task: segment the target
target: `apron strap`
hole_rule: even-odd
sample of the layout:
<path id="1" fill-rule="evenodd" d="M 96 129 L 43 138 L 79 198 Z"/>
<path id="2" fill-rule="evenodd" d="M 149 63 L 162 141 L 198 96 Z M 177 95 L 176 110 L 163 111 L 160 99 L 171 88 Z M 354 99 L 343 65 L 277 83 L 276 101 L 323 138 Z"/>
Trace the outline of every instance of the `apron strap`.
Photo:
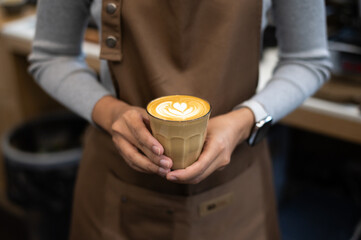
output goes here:
<path id="1" fill-rule="evenodd" d="M 101 38 L 101 47 L 100 58 L 103 59 L 113 61 L 121 61 L 122 57 L 121 24 L 121 6 L 122 0 L 102 0 L 102 15 Z"/>

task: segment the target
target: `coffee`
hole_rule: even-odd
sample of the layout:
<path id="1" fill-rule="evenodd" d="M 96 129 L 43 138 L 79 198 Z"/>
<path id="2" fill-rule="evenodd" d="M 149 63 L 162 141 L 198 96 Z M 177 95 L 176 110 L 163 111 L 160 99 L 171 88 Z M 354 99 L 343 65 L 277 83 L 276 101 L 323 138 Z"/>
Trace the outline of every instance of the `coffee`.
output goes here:
<path id="1" fill-rule="evenodd" d="M 211 110 L 210 104 L 206 101 L 200 98 L 184 95 L 172 95 L 155 99 L 148 104 L 147 111 L 150 116 L 150 123 L 153 135 L 162 145 L 165 150 L 165 154 L 173 160 L 173 169 L 180 169 L 185 168 L 195 162 L 198 158 L 202 150 L 206 133 L 207 125 Z"/>

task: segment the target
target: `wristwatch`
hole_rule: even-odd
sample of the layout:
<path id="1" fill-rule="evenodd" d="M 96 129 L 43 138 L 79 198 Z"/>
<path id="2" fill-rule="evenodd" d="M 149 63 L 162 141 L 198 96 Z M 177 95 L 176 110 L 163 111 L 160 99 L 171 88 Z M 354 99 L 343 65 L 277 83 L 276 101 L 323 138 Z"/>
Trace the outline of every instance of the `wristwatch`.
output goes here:
<path id="1" fill-rule="evenodd" d="M 255 123 L 251 130 L 250 136 L 249 137 L 246 141 L 250 146 L 254 146 L 264 138 L 272 124 L 272 120 L 273 120 L 271 116 L 266 110 L 263 106 L 262 104 L 257 101 L 253 100 L 249 100 L 240 104 L 234 108 L 236 110 L 240 108 L 245 107 L 249 108 L 253 113 L 255 118 Z"/>
<path id="2" fill-rule="evenodd" d="M 251 131 L 249 138 L 248 137 L 247 142 L 250 146 L 254 146 L 255 145 L 263 139 L 266 135 L 268 131 L 272 124 L 272 117 L 269 115 L 267 115 L 267 116 L 260 120 L 256 122 L 255 123 Z"/>

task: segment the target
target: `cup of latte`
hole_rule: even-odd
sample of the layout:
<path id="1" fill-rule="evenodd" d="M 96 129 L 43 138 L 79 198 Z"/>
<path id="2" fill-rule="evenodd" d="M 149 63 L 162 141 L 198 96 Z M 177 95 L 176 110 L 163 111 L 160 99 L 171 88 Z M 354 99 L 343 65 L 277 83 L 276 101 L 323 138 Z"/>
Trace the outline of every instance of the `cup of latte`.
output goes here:
<path id="1" fill-rule="evenodd" d="M 150 102 L 147 107 L 147 111 L 150 117 L 150 124 L 153 136 L 161 143 L 164 148 L 166 156 L 170 157 L 173 161 L 173 165 L 172 169 L 182 169 L 187 167 L 194 163 L 198 158 L 202 150 L 206 134 L 207 125 L 211 110 L 210 104 L 206 101 L 200 98 L 184 95 L 171 95 L 158 98 Z"/>

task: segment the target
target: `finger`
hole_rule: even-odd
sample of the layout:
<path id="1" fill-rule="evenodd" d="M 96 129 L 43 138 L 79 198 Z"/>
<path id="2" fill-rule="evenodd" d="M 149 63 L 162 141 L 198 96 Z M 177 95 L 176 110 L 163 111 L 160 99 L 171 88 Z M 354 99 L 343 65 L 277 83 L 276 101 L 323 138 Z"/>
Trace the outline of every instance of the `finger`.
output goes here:
<path id="1" fill-rule="evenodd" d="M 146 127 L 150 129 L 150 120 L 148 115 L 145 110 L 141 109 L 144 111 L 141 111 L 142 116 L 143 120 L 144 124 L 145 122 Z"/>
<path id="2" fill-rule="evenodd" d="M 142 115 L 143 119 L 148 119 L 149 121 L 149 115 L 148 115 L 146 110 L 143 108 L 139 108 L 137 106 L 137 110 L 138 108 L 140 113 Z"/>
<path id="3" fill-rule="evenodd" d="M 141 108 L 139 108 L 141 116 L 142 116 L 142 119 L 145 125 L 149 132 L 151 132 L 150 124 L 150 120 L 149 116 L 146 111 L 145 109 Z"/>
<path id="4" fill-rule="evenodd" d="M 119 124 L 114 126 L 115 132 L 114 130 L 113 136 L 117 137 L 121 137 L 125 139 L 130 143 L 138 148 L 140 152 L 146 155 L 152 162 L 165 169 L 169 169 L 172 167 L 173 163 L 171 159 L 163 155 L 160 155 L 156 154 L 148 148 L 141 144 L 136 138 L 131 130 L 130 130 L 126 121 L 124 121 L 117 123 Z"/>
<path id="5" fill-rule="evenodd" d="M 169 172 L 169 168 L 168 170 L 161 168 L 153 163 L 148 158 L 141 154 L 137 151 L 136 147 L 135 147 L 124 139 L 122 138 L 118 138 L 116 142 L 117 147 L 120 153 L 129 166 L 138 171 L 144 172 L 147 173 L 155 173 L 160 175 L 163 176 Z"/>
<path id="6" fill-rule="evenodd" d="M 201 174 L 194 178 L 187 183 L 192 184 L 197 184 L 205 179 L 214 172 L 219 169 L 218 165 L 218 161 L 221 159 L 218 160 L 221 156 L 222 155 L 218 156 L 216 160 L 212 162 L 212 164 Z"/>
<path id="7" fill-rule="evenodd" d="M 147 148 L 141 148 L 140 146 L 136 146 L 139 147 L 143 154 L 145 154 L 152 162 L 160 167 L 164 168 L 165 169 L 169 169 L 172 167 L 173 163 L 173 161 L 168 157 L 164 155 L 161 155 L 159 156 L 155 154 Z"/>
<path id="8" fill-rule="evenodd" d="M 144 123 L 146 127 L 149 132 L 153 132 L 151 130 L 150 122 L 149 118 L 147 119 L 143 119 Z"/>
<path id="9" fill-rule="evenodd" d="M 138 129 L 131 132 L 133 133 L 124 133 L 123 135 L 130 143 L 134 145 L 143 153 L 155 164 L 165 169 L 169 169 L 173 166 L 173 161 L 168 157 L 164 155 L 157 155 L 160 151 L 160 149 L 154 148 L 154 146 L 153 145 L 152 150 L 144 144 L 141 140 L 137 139 L 138 138 L 144 134 L 149 134 L 153 139 L 153 137 L 149 132 L 147 129 L 140 130 L 140 128 L 136 128 Z M 157 151 L 157 154 L 153 153 Z M 140 133 L 137 131 L 141 131 Z"/>
<path id="10" fill-rule="evenodd" d="M 113 139 L 114 145 L 115 145 L 118 152 L 123 158 L 126 163 L 132 168 L 137 171 L 145 173 L 147 171 L 145 171 L 137 166 L 133 164 L 130 163 L 130 161 L 127 156 L 129 154 L 131 154 L 129 150 L 125 149 L 126 148 L 127 148 L 127 142 L 126 140 L 120 139 L 114 140 L 114 137 Z M 135 147 L 130 144 L 129 145 L 128 147 L 133 147 L 133 148 Z M 124 146 L 124 148 L 122 147 L 120 146 Z M 127 153 L 128 152 L 130 153 Z"/>
<path id="11" fill-rule="evenodd" d="M 206 170 L 196 177 L 186 182 L 189 184 L 196 184 L 202 181 L 214 172 L 219 170 L 220 171 L 224 169 L 230 162 L 230 155 L 228 158 L 224 151 L 220 151 L 216 158 L 216 159 L 213 160 Z"/>
<path id="12" fill-rule="evenodd" d="M 146 148 L 151 151 L 155 154 L 157 155 L 161 155 L 165 152 L 161 144 L 154 138 L 146 127 L 141 117 L 141 115 L 138 115 L 138 117 L 132 118 L 127 120 L 126 123 L 129 130 L 130 130 L 134 137 L 136 141 L 136 145 L 144 152 L 146 152 L 145 149 Z"/>
<path id="13" fill-rule="evenodd" d="M 222 161 L 221 160 L 222 154 L 220 154 L 206 169 L 206 170 L 202 172 L 198 175 L 191 179 L 175 180 L 171 182 L 186 184 L 197 184 L 205 179 L 214 172 L 220 169 L 219 166 L 218 162 Z M 224 167 L 221 168 L 224 169 Z M 168 179 L 168 176 L 167 177 Z"/>
<path id="14" fill-rule="evenodd" d="M 204 149 L 198 160 L 190 166 L 184 169 L 177 170 L 173 171 L 168 174 L 167 175 L 167 179 L 171 181 L 175 181 L 179 183 L 189 183 L 203 175 L 206 171 L 218 157 L 221 153 L 221 152 L 214 142 L 213 144 L 210 140 L 210 142 L 206 142 Z"/>

